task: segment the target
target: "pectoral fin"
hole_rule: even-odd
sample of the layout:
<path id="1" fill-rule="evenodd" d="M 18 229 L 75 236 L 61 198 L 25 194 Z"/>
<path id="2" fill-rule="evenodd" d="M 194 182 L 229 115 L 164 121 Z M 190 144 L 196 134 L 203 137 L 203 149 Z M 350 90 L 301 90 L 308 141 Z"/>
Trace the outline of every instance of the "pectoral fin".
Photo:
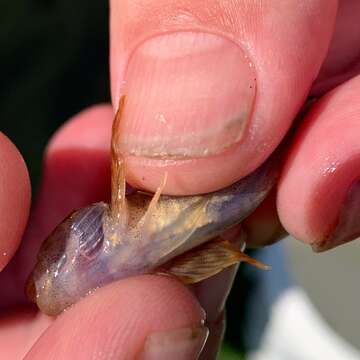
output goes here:
<path id="1" fill-rule="evenodd" d="M 191 284 L 199 282 L 208 278 L 216 274 L 224 269 L 241 261 L 244 261 L 257 267 L 264 270 L 270 269 L 268 266 L 245 254 L 236 247 L 227 241 L 220 239 L 216 239 L 189 251 L 177 257 L 158 269 L 157 273 L 165 273 L 176 276 L 178 278 L 185 284 Z"/>

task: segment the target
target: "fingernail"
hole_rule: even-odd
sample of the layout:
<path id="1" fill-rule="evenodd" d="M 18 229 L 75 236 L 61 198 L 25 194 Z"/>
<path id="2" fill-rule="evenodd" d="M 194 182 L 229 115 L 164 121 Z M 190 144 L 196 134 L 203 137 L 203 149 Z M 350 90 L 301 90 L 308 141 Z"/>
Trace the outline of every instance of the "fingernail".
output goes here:
<path id="1" fill-rule="evenodd" d="M 126 135 L 120 141 L 121 150 L 125 153 L 140 156 L 170 158 L 180 158 L 203 157 L 219 153 L 240 140 L 244 135 L 251 116 L 256 90 L 256 77 L 254 67 L 241 47 L 225 37 L 214 34 L 188 31 L 172 33 L 153 37 L 140 44 L 131 56 L 126 70 L 124 86 L 120 91 L 127 95 L 127 102 L 122 121 L 122 133 Z"/>
<path id="2" fill-rule="evenodd" d="M 339 214 L 337 222 L 334 228 L 328 236 L 321 243 L 311 245 L 315 252 L 320 252 L 331 249 L 354 239 L 360 236 L 360 223 L 359 219 L 360 209 L 360 181 L 357 181 L 350 187 L 345 200 Z"/>
<path id="3" fill-rule="evenodd" d="M 145 343 L 143 351 L 139 358 L 139 360 L 186 360 L 198 359 L 208 336 L 208 328 L 201 326 L 203 327 L 185 328 L 174 330 L 154 333 L 148 336 Z"/>

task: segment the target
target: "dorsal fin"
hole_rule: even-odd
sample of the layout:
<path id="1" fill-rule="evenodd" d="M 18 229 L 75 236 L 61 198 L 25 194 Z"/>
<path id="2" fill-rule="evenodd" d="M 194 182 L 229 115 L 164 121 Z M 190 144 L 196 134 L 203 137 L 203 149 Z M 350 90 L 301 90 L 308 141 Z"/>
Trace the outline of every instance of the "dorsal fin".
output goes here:
<path id="1" fill-rule="evenodd" d="M 125 104 L 125 96 L 122 96 L 119 101 L 118 109 L 112 126 L 111 149 L 111 206 L 110 206 L 112 218 L 120 220 L 126 225 L 128 216 L 127 212 L 126 197 L 125 198 L 126 190 L 125 165 L 124 158 L 118 146 L 120 133 L 120 123 Z"/>
<path id="2" fill-rule="evenodd" d="M 161 183 L 158 187 L 150 202 L 146 211 L 144 215 L 141 219 L 139 225 L 144 228 L 143 229 L 142 231 L 146 233 L 146 232 L 150 230 L 148 229 L 150 225 L 151 219 L 154 214 L 156 210 L 156 207 L 158 203 L 163 190 L 166 184 L 168 175 L 166 171 L 163 178 L 163 179 Z"/>

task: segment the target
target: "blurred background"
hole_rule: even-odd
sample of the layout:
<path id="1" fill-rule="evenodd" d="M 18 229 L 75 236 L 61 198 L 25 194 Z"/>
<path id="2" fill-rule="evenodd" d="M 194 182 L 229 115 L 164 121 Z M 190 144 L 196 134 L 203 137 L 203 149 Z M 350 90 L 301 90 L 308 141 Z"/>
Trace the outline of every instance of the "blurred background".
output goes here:
<path id="1" fill-rule="evenodd" d="M 17 0 L 13 1 L 1 1 L 0 16 L 0 59 L 1 63 L 0 102 L 0 129 L 18 146 L 28 165 L 35 192 L 38 185 L 41 167 L 41 158 L 43 150 L 51 134 L 68 118 L 88 106 L 96 103 L 109 101 L 108 34 L 108 10 L 106 1 L 64 0 Z"/>
<path id="2" fill-rule="evenodd" d="M 291 266 L 296 280 L 306 291 L 313 303 L 326 320 L 330 326 L 340 334 L 354 346 L 360 349 L 360 313 L 358 308 L 360 297 L 359 275 L 360 269 L 360 244 L 356 241 L 322 254 L 316 254 L 312 252 L 311 248 L 306 246 L 292 238 L 288 237 L 285 241 L 286 249 L 289 256 Z"/>
<path id="3" fill-rule="evenodd" d="M 110 101 L 108 55 L 108 10 L 106 1 L 64 0 L 14 0 L 1 3 L 0 18 L 0 60 L 1 64 L 0 101 L 0 128 L 16 145 L 23 155 L 28 166 L 35 196 L 41 174 L 41 163 L 43 150 L 52 133 L 68 118 L 92 104 Z M 271 307 L 283 290 L 298 284 L 304 289 L 314 305 L 326 322 L 354 347 L 360 348 L 360 337 L 359 333 L 360 315 L 357 307 L 360 297 L 358 274 L 360 269 L 360 245 L 356 242 L 317 256 L 307 247 L 288 237 L 282 243 L 253 254 L 273 266 L 273 270 L 265 275 L 245 265 L 241 265 L 228 305 L 228 324 L 224 346 L 220 358 L 224 360 L 241 359 L 244 354 L 260 344 L 271 315 Z M 284 312 L 284 321 L 293 321 L 287 318 Z M 293 325 L 297 326 L 295 319 Z"/>

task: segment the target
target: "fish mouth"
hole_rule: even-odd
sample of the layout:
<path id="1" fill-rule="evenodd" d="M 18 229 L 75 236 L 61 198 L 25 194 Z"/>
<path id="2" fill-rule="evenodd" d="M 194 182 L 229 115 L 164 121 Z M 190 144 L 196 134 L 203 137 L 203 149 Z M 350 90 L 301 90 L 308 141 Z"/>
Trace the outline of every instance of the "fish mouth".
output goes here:
<path id="1" fill-rule="evenodd" d="M 31 302 L 37 305 L 40 310 L 44 313 L 49 316 L 54 316 L 58 315 L 61 311 L 70 306 L 73 302 L 67 302 L 65 296 L 60 303 L 59 300 L 53 293 L 53 289 L 52 287 L 45 289 L 48 292 L 42 293 L 37 290 L 36 282 L 32 273 L 27 280 L 25 286 L 25 294 L 29 300 Z"/>

